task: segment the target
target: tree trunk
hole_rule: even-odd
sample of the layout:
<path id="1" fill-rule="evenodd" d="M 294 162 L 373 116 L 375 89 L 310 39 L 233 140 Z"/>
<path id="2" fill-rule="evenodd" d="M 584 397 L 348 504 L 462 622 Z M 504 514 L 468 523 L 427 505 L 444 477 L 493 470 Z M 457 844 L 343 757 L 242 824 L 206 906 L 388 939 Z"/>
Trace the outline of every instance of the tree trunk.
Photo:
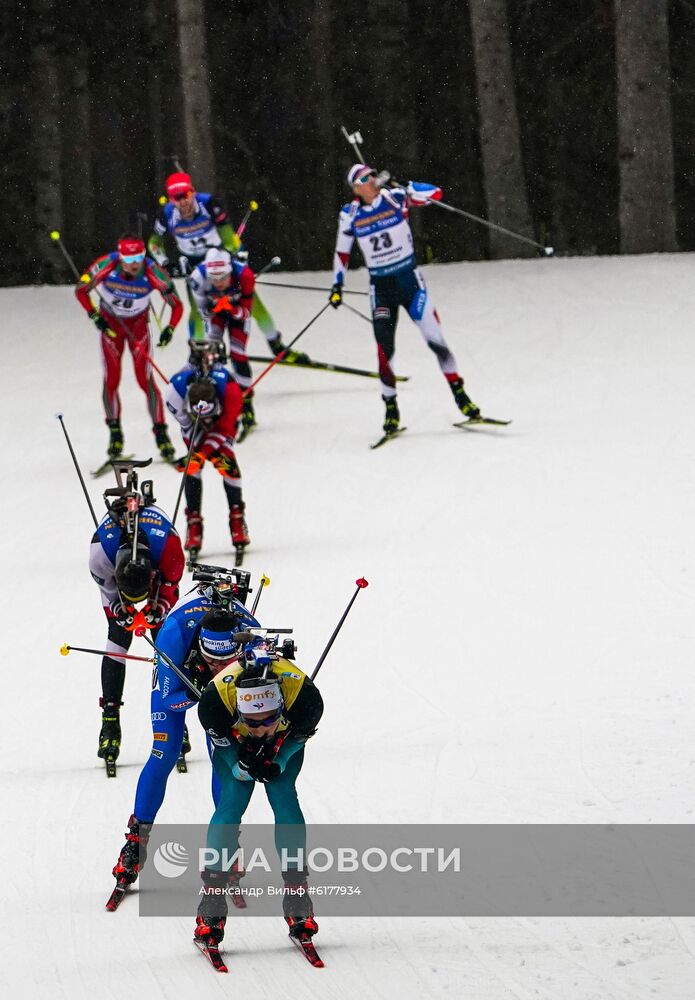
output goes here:
<path id="1" fill-rule="evenodd" d="M 667 0 L 615 0 L 615 33 L 617 76 L 618 149 L 620 176 L 619 215 L 621 252 L 630 253 L 677 250 L 675 214 Z"/>
<path id="2" fill-rule="evenodd" d="M 65 201 L 65 220 L 70 229 L 70 244 L 80 266 L 89 262 L 96 254 L 94 235 L 95 214 L 94 209 L 94 188 L 92 162 L 91 98 L 88 69 L 88 49 L 78 41 L 74 42 L 70 55 L 71 64 L 67 92 L 67 113 L 63 119 L 63 189 Z"/>
<path id="3" fill-rule="evenodd" d="M 63 225 L 61 178 L 61 139 L 58 102 L 60 94 L 55 47 L 54 24 L 55 9 L 53 0 L 34 0 L 33 7 L 35 33 L 31 53 L 31 91 L 33 98 L 33 121 L 32 136 L 35 192 L 34 203 L 36 280 L 57 282 L 66 277 L 66 270 L 49 237 L 51 230 L 61 230 Z"/>
<path id="4" fill-rule="evenodd" d="M 200 190 L 214 190 L 216 184 L 210 97 L 210 93 L 205 26 L 205 10 L 203 0 L 177 0 L 179 51 L 184 110 L 184 129 L 187 146 L 185 168 L 192 175 L 194 183 Z"/>
<path id="5" fill-rule="evenodd" d="M 478 97 L 480 140 L 485 191 L 489 221 L 499 224 L 529 238 L 533 238 L 522 159 L 512 63 L 506 0 L 469 0 Z M 490 229 L 490 248 L 492 257 L 534 256 L 534 249 Z"/>

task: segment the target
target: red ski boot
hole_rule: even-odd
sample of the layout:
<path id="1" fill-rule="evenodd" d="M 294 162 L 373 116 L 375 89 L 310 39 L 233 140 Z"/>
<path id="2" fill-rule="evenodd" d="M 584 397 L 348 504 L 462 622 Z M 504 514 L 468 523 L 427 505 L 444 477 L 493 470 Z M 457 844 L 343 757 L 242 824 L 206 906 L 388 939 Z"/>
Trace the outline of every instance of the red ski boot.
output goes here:
<path id="1" fill-rule="evenodd" d="M 189 560 L 194 563 L 202 546 L 203 534 L 203 518 L 199 512 L 186 509 L 185 513 L 187 521 L 187 531 L 184 546 L 185 550 L 189 553 Z"/>
<path id="2" fill-rule="evenodd" d="M 247 526 L 244 515 L 246 504 L 242 503 L 231 507 L 229 514 L 229 522 L 232 542 L 236 549 L 247 546 L 250 542 Z"/>

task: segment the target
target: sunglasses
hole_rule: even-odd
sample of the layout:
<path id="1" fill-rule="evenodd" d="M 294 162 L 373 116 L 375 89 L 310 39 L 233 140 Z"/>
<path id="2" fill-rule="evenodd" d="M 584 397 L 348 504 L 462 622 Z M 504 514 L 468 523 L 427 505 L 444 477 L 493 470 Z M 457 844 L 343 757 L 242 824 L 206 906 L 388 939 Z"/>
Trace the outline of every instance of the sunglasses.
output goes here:
<path id="1" fill-rule="evenodd" d="M 143 252 L 141 253 L 125 255 L 121 255 L 121 261 L 125 263 L 131 264 L 136 263 L 141 263 L 145 258 L 145 253 Z"/>
<path id="2" fill-rule="evenodd" d="M 240 720 L 245 726 L 251 730 L 253 730 L 269 726 L 274 724 L 280 720 L 282 716 L 282 709 L 279 709 L 267 718 L 261 720 L 257 720 L 239 713 Z"/>
<path id="3" fill-rule="evenodd" d="M 376 176 L 375 173 L 371 172 L 356 180 L 355 183 L 357 185 L 362 185 L 367 183 L 372 180 Z"/>
<path id="4" fill-rule="evenodd" d="M 189 190 L 189 191 L 183 193 L 172 195 L 169 200 L 176 202 L 179 202 L 188 198 L 193 192 Z"/>

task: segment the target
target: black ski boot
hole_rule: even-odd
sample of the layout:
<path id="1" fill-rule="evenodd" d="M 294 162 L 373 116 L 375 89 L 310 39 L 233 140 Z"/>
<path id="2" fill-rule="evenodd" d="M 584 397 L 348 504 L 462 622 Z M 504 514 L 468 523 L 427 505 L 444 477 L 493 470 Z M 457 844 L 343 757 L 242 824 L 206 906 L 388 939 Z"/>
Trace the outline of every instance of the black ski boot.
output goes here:
<path id="1" fill-rule="evenodd" d="M 286 352 L 283 360 L 287 363 L 301 365 L 309 365 L 311 361 L 310 357 L 305 353 L 292 350 L 287 348 L 282 341 L 281 334 L 278 332 L 274 339 L 268 342 L 274 356 L 277 356 L 283 352 Z"/>
<path id="2" fill-rule="evenodd" d="M 471 400 L 465 391 L 464 387 L 463 380 L 459 378 L 449 384 L 455 400 L 456 404 L 464 416 L 471 418 L 476 418 L 480 416 L 480 409 Z"/>
<path id="3" fill-rule="evenodd" d="M 314 919 L 312 900 L 308 890 L 306 870 L 290 870 L 282 873 L 284 883 L 283 906 L 283 913 L 289 928 L 290 937 L 302 938 L 311 937 L 318 932 L 318 925 Z"/>
<path id="4" fill-rule="evenodd" d="M 383 427 L 385 434 L 391 434 L 398 430 L 400 422 L 400 417 L 396 396 L 390 397 L 381 396 L 386 406 L 386 412 Z"/>
<path id="5" fill-rule="evenodd" d="M 109 427 L 110 437 L 107 452 L 110 458 L 117 458 L 123 453 L 124 439 L 119 418 L 113 420 L 107 420 L 107 426 Z"/>
<path id="6" fill-rule="evenodd" d="M 113 876 L 123 885 L 130 885 L 135 882 L 147 856 L 147 846 L 152 826 L 152 823 L 142 823 L 132 814 L 128 822 L 128 831 L 126 835 L 126 842 L 112 871 Z"/>
<path id="7" fill-rule="evenodd" d="M 256 426 L 256 418 L 252 398 L 246 397 L 243 402 L 243 405 L 241 417 L 242 427 L 247 433 L 252 427 Z"/>
<path id="8" fill-rule="evenodd" d="M 230 873 L 205 869 L 201 873 L 203 888 L 197 914 L 194 938 L 201 941 L 206 945 L 219 945 L 223 938 L 228 909 L 226 895 L 220 891 L 226 888 L 230 882 Z"/>
<path id="9" fill-rule="evenodd" d="M 181 754 L 184 755 L 188 754 L 191 750 L 191 745 L 187 725 L 184 725 L 184 731 L 182 745 L 181 750 Z"/>
<path id="10" fill-rule="evenodd" d="M 173 446 L 169 438 L 166 423 L 158 423 L 153 425 L 153 430 L 157 446 L 163 459 L 167 462 L 172 462 L 175 454 Z"/>
<path id="11" fill-rule="evenodd" d="M 120 750 L 121 732 L 119 711 L 122 703 L 109 701 L 99 698 L 99 704 L 102 709 L 102 726 L 99 736 L 99 742 L 98 757 L 115 761 L 118 757 Z"/>

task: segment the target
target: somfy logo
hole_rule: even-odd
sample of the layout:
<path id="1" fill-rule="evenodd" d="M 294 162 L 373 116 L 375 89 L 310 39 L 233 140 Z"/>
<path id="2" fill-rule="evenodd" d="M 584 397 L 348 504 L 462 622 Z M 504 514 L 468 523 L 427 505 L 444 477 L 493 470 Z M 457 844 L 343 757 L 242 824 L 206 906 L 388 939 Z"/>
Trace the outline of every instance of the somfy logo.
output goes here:
<path id="1" fill-rule="evenodd" d="M 177 878 L 184 874 L 188 866 L 189 858 L 187 850 L 183 845 L 173 842 L 168 842 L 159 846 L 154 855 L 153 864 L 158 873 L 165 878 Z"/>

